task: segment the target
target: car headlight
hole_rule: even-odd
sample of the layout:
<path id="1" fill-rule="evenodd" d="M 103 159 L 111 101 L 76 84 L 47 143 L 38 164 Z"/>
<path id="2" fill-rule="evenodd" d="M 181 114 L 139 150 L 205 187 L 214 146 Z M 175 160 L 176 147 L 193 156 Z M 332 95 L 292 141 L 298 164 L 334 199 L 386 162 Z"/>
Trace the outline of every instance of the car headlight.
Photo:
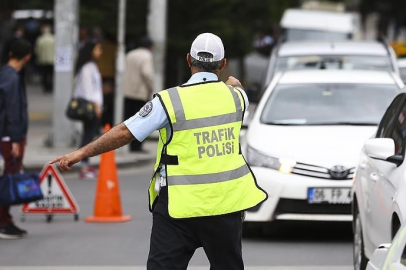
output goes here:
<path id="1" fill-rule="evenodd" d="M 284 158 L 278 158 L 269 156 L 262 153 L 254 149 L 249 146 L 247 146 L 247 161 L 249 165 L 254 166 L 271 168 L 272 169 L 277 170 L 282 173 L 286 173 L 288 174 L 292 172 L 296 164 L 296 161 L 290 159 Z"/>

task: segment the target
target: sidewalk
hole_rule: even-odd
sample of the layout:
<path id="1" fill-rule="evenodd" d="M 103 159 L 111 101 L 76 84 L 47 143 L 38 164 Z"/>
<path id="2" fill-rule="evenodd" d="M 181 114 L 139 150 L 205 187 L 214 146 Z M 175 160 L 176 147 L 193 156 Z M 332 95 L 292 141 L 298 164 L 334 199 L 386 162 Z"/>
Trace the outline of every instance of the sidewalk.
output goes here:
<path id="1" fill-rule="evenodd" d="M 43 93 L 40 85 L 35 84 L 27 85 L 27 91 L 29 111 L 29 120 L 30 118 L 25 156 L 23 162 L 26 170 L 41 170 L 42 167 L 51 160 L 66 153 L 76 150 L 76 147 L 47 147 L 46 142 L 52 129 L 52 119 L 53 95 Z M 138 154 L 130 153 L 127 146 L 124 146 L 123 149 L 116 151 L 116 162 L 118 167 L 133 166 L 140 165 L 155 159 L 156 153 L 156 139 L 153 138 L 145 140 L 144 147 L 147 153 Z M 98 156 L 90 159 L 90 163 L 96 167 L 99 163 L 100 157 Z M 3 162 L 0 162 L 0 167 L 3 167 Z M 77 164 L 74 168 L 78 168 Z"/>

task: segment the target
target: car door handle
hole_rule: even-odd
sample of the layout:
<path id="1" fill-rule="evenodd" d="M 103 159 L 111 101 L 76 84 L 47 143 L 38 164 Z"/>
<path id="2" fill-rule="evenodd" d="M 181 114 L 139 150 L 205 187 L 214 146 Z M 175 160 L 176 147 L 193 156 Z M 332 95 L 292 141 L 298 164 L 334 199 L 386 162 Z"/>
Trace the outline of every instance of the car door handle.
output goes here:
<path id="1" fill-rule="evenodd" d="M 371 173 L 370 175 L 370 179 L 375 182 L 379 180 L 379 175 L 376 173 Z"/>

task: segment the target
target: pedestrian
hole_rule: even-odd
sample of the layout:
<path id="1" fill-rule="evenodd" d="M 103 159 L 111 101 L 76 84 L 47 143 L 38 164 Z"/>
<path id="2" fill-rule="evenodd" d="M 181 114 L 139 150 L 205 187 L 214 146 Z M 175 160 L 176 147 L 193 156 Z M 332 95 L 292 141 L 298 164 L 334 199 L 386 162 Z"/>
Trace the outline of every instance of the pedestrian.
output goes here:
<path id="1" fill-rule="evenodd" d="M 102 51 L 101 44 L 89 41 L 80 49 L 75 71 L 75 83 L 73 95 L 76 98 L 82 98 L 94 104 L 95 110 L 95 119 L 83 121 L 83 129 L 81 142 L 80 146 L 82 147 L 91 142 L 98 132 L 99 122 L 102 115 L 103 98 L 102 83 L 101 75 L 95 61 L 100 58 Z M 89 165 L 89 156 L 82 159 L 79 177 L 82 179 L 96 179 L 96 174 L 94 168 Z"/>
<path id="2" fill-rule="evenodd" d="M 30 60 L 31 54 L 31 46 L 29 42 L 23 39 L 15 39 L 10 43 L 9 59 L 6 65 L 0 69 L 0 136 L 1 140 L 0 147 L 4 162 L 5 173 L 10 174 L 19 172 L 23 170 L 22 163 L 26 142 L 28 127 L 27 99 L 24 78 L 20 73 Z M 10 212 L 10 206 L 0 206 L 0 239 L 15 239 L 20 238 L 26 235 L 27 231 L 18 228 L 13 222 Z"/>
<path id="3" fill-rule="evenodd" d="M 51 27 L 48 25 L 44 25 L 42 28 L 42 35 L 37 39 L 35 47 L 35 51 L 37 58 L 37 63 L 39 67 L 42 81 L 43 89 L 44 92 L 52 92 L 53 84 L 53 78 L 54 56 L 54 52 L 55 40 L 54 36 L 51 31 Z"/>
<path id="4" fill-rule="evenodd" d="M 153 46 L 152 39 L 145 37 L 140 40 L 140 46 L 137 48 L 127 53 L 126 60 L 126 67 L 124 75 L 124 119 L 127 119 L 135 115 L 145 104 L 150 99 L 152 95 L 154 79 L 153 58 L 151 51 Z M 130 143 L 130 152 L 143 152 L 142 146 L 142 142 L 135 140 Z"/>
<path id="5" fill-rule="evenodd" d="M 218 76 L 226 64 L 223 44 L 219 37 L 210 33 L 205 33 L 198 36 L 193 42 L 187 59 L 192 75 L 188 82 L 180 86 L 159 92 L 134 116 L 115 127 L 95 141 L 76 151 L 55 159 L 49 163 L 58 162 L 61 170 L 66 171 L 83 158 L 96 155 L 121 147 L 134 139 L 142 141 L 157 128 L 160 132 L 155 172 L 149 188 L 149 203 L 153 216 L 153 221 L 147 270 L 187 269 L 189 261 L 197 248 L 203 247 L 213 270 L 244 270 L 241 242 L 243 211 L 259 204 L 267 198 L 267 194 L 257 186 L 254 176 L 242 156 L 239 141 L 239 133 L 244 113 L 249 103 L 240 83 L 236 78 L 230 76 L 226 83 L 219 81 Z"/>

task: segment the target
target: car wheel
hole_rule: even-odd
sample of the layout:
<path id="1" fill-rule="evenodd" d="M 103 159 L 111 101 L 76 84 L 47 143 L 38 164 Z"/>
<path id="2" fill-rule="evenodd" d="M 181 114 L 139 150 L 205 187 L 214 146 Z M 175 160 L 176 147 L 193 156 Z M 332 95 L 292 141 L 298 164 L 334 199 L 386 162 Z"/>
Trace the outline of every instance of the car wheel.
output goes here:
<path id="1" fill-rule="evenodd" d="M 354 235 L 353 242 L 354 240 L 353 247 L 354 269 L 355 270 L 365 270 L 367 265 L 368 260 L 365 255 L 364 250 L 364 244 L 362 232 L 362 228 L 360 216 L 358 209 L 357 208 L 354 217 Z"/>

